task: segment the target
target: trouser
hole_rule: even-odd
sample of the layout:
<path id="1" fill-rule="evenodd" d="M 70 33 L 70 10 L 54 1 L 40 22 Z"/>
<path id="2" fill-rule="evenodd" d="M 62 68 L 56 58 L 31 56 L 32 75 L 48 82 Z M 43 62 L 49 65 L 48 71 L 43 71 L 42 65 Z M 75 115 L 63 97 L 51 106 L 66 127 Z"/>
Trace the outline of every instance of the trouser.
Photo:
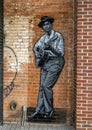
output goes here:
<path id="1" fill-rule="evenodd" d="M 55 71 L 53 71 L 49 70 L 49 71 L 42 69 L 41 74 L 40 86 L 39 90 L 38 101 L 38 106 L 36 107 L 36 111 L 44 114 L 45 113 L 51 112 L 53 109 L 53 90 L 52 89 L 58 78 L 62 69 L 63 65 L 62 64 L 61 70 L 59 69 Z"/>

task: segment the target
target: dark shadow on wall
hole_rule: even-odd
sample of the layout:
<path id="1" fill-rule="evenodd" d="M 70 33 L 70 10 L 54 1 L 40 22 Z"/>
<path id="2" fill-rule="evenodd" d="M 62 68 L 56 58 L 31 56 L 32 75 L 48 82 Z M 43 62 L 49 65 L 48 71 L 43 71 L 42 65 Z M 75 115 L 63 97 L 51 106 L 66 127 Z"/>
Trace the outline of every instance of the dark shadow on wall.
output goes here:
<path id="1" fill-rule="evenodd" d="M 4 124 L 3 123 L 3 0 L 0 0 L 0 125 Z"/>
<path id="2" fill-rule="evenodd" d="M 66 124 L 66 120 L 67 114 L 64 108 L 64 111 L 63 109 L 55 108 L 54 111 L 54 113 L 51 119 L 41 119 L 40 114 L 39 117 L 36 119 L 31 120 L 28 118 L 27 119 L 28 122 L 32 122 L 43 123 L 49 123 L 62 124 Z M 27 117 L 29 117 L 29 116 L 34 112 L 35 108 L 29 107 L 27 110 Z"/>

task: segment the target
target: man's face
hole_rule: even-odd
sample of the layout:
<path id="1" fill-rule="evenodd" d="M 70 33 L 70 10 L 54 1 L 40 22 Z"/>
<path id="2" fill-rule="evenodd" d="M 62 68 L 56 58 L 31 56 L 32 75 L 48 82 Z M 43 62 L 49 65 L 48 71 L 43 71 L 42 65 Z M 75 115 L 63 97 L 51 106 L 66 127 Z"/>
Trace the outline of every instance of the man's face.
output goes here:
<path id="1" fill-rule="evenodd" d="M 52 24 L 48 21 L 47 21 L 43 24 L 42 29 L 46 32 L 50 32 L 52 29 Z"/>

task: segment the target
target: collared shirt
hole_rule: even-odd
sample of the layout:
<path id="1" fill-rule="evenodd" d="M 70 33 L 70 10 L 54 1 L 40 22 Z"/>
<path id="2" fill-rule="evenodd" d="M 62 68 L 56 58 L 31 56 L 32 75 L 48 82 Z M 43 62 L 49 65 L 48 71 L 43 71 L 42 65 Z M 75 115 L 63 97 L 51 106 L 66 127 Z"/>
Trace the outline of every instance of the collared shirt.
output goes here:
<path id="1" fill-rule="evenodd" d="M 51 34 L 49 37 L 47 34 L 45 34 L 42 36 L 41 37 L 36 43 L 33 49 L 36 57 L 36 66 L 44 69 L 47 71 L 57 71 L 61 69 L 64 63 L 64 57 L 63 59 L 64 53 L 64 42 L 63 37 L 60 33 L 53 30 L 52 29 Z M 46 47 L 46 44 L 49 44 L 50 46 L 51 47 Z M 52 41 L 51 39 L 52 39 L 53 39 Z M 50 39 L 51 41 L 50 43 Z"/>
<path id="2" fill-rule="evenodd" d="M 53 30 L 52 29 L 51 34 L 49 37 L 47 34 L 45 34 L 42 36 L 41 37 L 36 43 L 33 49 L 36 56 L 37 57 L 39 57 L 39 52 L 37 48 L 41 48 L 39 49 L 44 48 L 45 44 L 46 43 L 52 38 L 56 36 L 58 37 L 54 40 L 53 39 L 53 44 L 52 42 L 51 46 L 55 51 L 57 53 L 53 53 L 55 52 L 51 50 L 46 51 L 48 52 L 48 56 L 50 57 L 54 57 L 58 55 L 56 54 L 62 55 L 60 56 L 64 56 L 64 40 L 62 34 L 60 34 L 60 33 Z"/>

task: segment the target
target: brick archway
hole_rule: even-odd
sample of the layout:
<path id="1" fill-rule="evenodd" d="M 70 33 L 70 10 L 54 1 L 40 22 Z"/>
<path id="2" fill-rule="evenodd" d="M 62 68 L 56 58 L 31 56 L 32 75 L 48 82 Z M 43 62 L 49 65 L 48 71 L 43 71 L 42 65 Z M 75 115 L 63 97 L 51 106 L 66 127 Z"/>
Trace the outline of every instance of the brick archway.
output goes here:
<path id="1" fill-rule="evenodd" d="M 9 1 L 5 0 L 5 32 L 6 44 L 8 44 L 13 48 L 16 53 L 18 57 L 19 64 L 18 69 L 18 76 L 16 81 L 14 90 L 8 97 L 5 101 L 5 105 L 4 114 L 6 116 L 10 115 L 13 112 L 11 111 L 8 112 L 9 107 L 8 106 L 12 99 L 16 99 L 19 104 L 19 110 L 21 110 L 21 106 L 24 104 L 29 107 L 31 106 L 35 107 L 37 102 L 37 97 L 39 76 L 36 74 L 39 74 L 39 70 L 36 69 L 34 65 L 34 56 L 32 52 L 32 48 L 35 42 L 39 36 L 43 33 L 37 26 L 38 21 L 41 15 L 50 15 L 54 17 L 55 17 L 56 21 L 54 25 L 55 29 L 63 34 L 65 38 L 65 43 L 66 47 L 65 48 L 66 53 L 65 57 L 66 59 L 66 63 L 65 68 L 62 75 L 58 82 L 55 89 L 54 90 L 54 97 L 55 95 L 54 102 L 54 106 L 60 108 L 64 108 L 67 112 L 67 124 L 71 124 L 75 112 L 74 111 L 75 100 L 74 89 L 75 91 L 74 84 L 74 54 L 74 47 L 73 42 L 74 44 L 74 38 L 73 34 L 74 30 L 74 21 L 73 17 L 74 17 L 73 11 L 74 5 L 73 1 L 70 0 L 69 2 L 60 0 L 55 3 L 55 2 L 51 5 L 52 4 L 47 1 L 45 1 L 46 2 L 41 4 L 39 3 L 44 1 L 41 0 L 39 1 L 41 2 L 35 1 L 32 5 L 30 1 L 28 5 L 24 2 L 14 1 L 9 3 Z M 13 56 L 12 55 L 9 50 L 5 50 L 5 64 L 9 65 L 5 67 L 5 73 L 6 77 L 4 77 L 6 81 L 7 82 L 4 82 L 8 84 L 9 80 L 10 82 L 12 77 L 7 77 L 7 75 L 13 75 L 15 71 L 13 68 L 15 67 L 14 64 L 15 61 Z M 40 6 L 44 6 L 44 10 L 43 13 L 40 7 Z M 25 12 L 22 11 L 26 6 L 27 10 L 25 10 Z M 51 11 L 50 13 L 49 7 L 51 7 Z M 30 17 L 30 13 L 31 11 L 31 15 Z M 9 9 L 8 7 L 9 4 Z M 31 9 L 30 7 L 31 4 Z"/>
<path id="2" fill-rule="evenodd" d="M 92 25 L 91 27 L 92 21 L 92 2 L 89 0 L 73 0 L 74 7 L 73 14 L 74 12 L 73 18 L 75 19 L 74 22 L 75 20 L 73 27 L 74 25 L 74 46 L 73 44 L 74 52 L 73 58 L 74 62 L 74 80 L 73 84 L 74 88 L 74 97 L 76 97 L 76 100 L 72 106 L 75 108 L 74 111 L 74 117 L 76 117 L 76 129 L 81 130 L 81 129 L 86 130 L 87 128 L 92 129 L 89 127 L 92 127 L 92 91 L 91 93 L 92 87 L 92 78 L 91 80 L 92 74 L 92 66 L 91 68 L 92 62 L 91 58 L 92 54 L 92 32 Z M 2 51 L 3 46 L 2 45 L 3 42 L 2 37 L 2 31 L 0 31 L 0 38 L 1 42 L 0 47 L 0 57 L 1 61 L 0 78 L 0 100 L 0 121 L 2 124 L 3 116 L 3 115 L 1 111 L 3 111 L 3 103 L 2 94 L 3 90 L 2 85 L 3 87 L 2 63 L 3 53 L 1 53 Z M 2 10 L 3 5 L 3 1 L 1 0 L 0 3 L 0 25 L 4 24 L 3 23 L 2 18 L 3 14 Z M 22 69 L 27 67 L 23 64 L 21 64 Z M 14 10 L 16 13 L 16 8 L 14 4 Z M 25 100 L 28 100 L 31 98 L 29 96 L 28 99 L 25 98 Z M 34 19 L 35 25 L 37 21 Z M 34 22 L 30 20 L 30 24 L 32 22 Z M 77 14 L 77 20 L 76 17 L 76 12 Z M 24 82 L 22 85 L 23 85 L 26 83 Z M 26 15 L 27 15 L 26 11 L 25 14 Z M 18 22 L 18 18 L 17 16 L 17 20 Z M 20 7 L 19 3 L 18 6 Z M 9 22 L 12 22 L 12 18 L 11 21 Z M 21 13 L 19 12 L 18 12 L 19 14 Z M 36 16 L 39 17 L 39 16 L 40 15 Z M 63 17 L 63 15 L 60 16 Z M 24 20 L 25 16 L 23 19 Z M 31 25 L 30 28 L 32 27 Z M 76 115 L 75 113 L 76 110 Z M 32 4 L 31 6 L 33 6 Z M 78 8 L 77 6 L 78 4 Z M 27 20 L 26 22 L 28 22 Z M 77 22 L 77 26 L 76 24 Z M 76 108 L 75 106 L 76 104 Z M 49 12 L 49 9 L 48 10 Z M 34 33 L 33 34 L 34 36 Z M 31 78 L 31 75 L 30 76 Z"/>
<path id="3" fill-rule="evenodd" d="M 73 86 L 72 87 L 73 87 L 73 93 L 72 93 L 73 94 L 73 98 L 74 98 L 73 102 L 71 102 L 72 105 L 70 106 L 73 107 L 72 115 L 73 117 L 72 118 L 74 118 L 75 115 L 73 115 L 75 113 L 75 92 L 74 92 L 75 91 L 75 84 L 74 84 L 74 81 L 73 84 L 72 84 Z M 68 116 L 68 118 L 67 121 L 72 120 L 70 119 L 71 117 L 70 116 L 71 116 L 71 112 L 70 111 L 69 112 L 67 112 L 67 116 Z M 39 20 L 37 19 L 35 20 L 35 18 L 34 18 L 34 21 L 32 21 L 30 20 L 30 24 L 31 22 L 35 22 L 33 23 L 35 25 L 37 21 L 36 20 Z M 74 34 L 76 33 L 76 25 L 75 25 L 75 21 L 73 26 L 74 26 L 74 32 L 75 32 Z M 73 8 L 75 8 L 76 7 L 76 2 L 75 1 L 72 1 L 75 2 L 75 3 L 73 3 L 73 5 L 74 7 Z M 27 102 L 27 100 L 29 101 L 31 96 L 30 97 L 28 97 L 28 99 L 25 97 L 26 102 Z M 23 19 L 20 19 L 20 24 L 22 23 L 23 19 L 25 19 L 25 17 Z M 69 95 L 70 91 L 65 94 L 68 95 L 70 97 L 70 94 Z M 11 22 L 12 23 L 13 22 L 13 18 L 11 18 L 11 20 L 9 22 Z M 18 17 L 16 17 L 16 21 L 14 21 L 15 22 L 17 23 L 16 21 L 18 21 Z M 25 67 L 26 65 L 22 66 L 22 63 L 21 66 L 23 70 L 23 67 Z M 68 103 L 67 105 L 69 104 L 68 98 L 66 99 Z M 74 16 L 75 16 L 76 13 L 76 11 L 74 10 L 74 13 L 75 13 Z M 76 38 L 75 38 L 74 41 L 72 41 L 72 44 L 73 44 L 73 42 L 75 42 L 75 40 Z M 22 85 L 25 85 L 26 82 L 24 82 L 24 84 L 22 83 Z M 67 17 L 68 14 L 66 14 L 66 12 L 64 12 Z M 63 15 L 59 14 L 61 17 L 63 17 Z M 75 57 L 71 57 L 74 58 L 73 60 L 75 60 L 76 61 Z M 74 79 L 73 80 L 75 79 L 75 77 L 74 74 L 73 74 L 74 77 L 73 77 Z M 59 23 L 59 21 L 57 21 L 57 25 Z M 75 67 L 75 64 L 73 64 L 73 67 Z M 26 89 L 26 92 L 24 92 L 24 94 L 27 92 L 27 89 Z M 76 55 L 74 51 L 73 54 Z M 26 23 L 29 22 L 26 20 Z M 20 15 L 20 12 L 19 12 L 19 15 Z M 38 18 L 39 16 L 36 16 Z M 34 31 L 34 30 L 31 30 L 31 31 Z M 32 104 L 32 105 L 35 105 L 35 104 Z M 65 33 L 64 31 L 63 33 Z M 31 75 L 29 75 L 31 77 Z M 66 89 L 68 89 L 67 87 Z M 28 105 L 30 104 L 28 103 Z M 16 27 L 16 24 L 15 27 Z M 22 29 L 22 26 L 21 26 Z M 29 66 L 30 64 L 28 65 Z M 27 103 L 26 103 L 27 106 Z M 76 19 L 75 20 L 76 21 Z M 30 27 L 31 28 L 31 26 Z M 30 50 L 30 48 L 29 49 Z M 73 68 L 73 69 L 75 69 Z M 21 104 L 21 105 L 23 105 Z M 9 13 L 10 13 L 10 12 Z M 10 14 L 9 14 L 10 15 Z M 12 14 L 13 15 L 13 14 Z M 8 16 L 9 17 L 9 16 Z M 55 16 L 56 17 L 56 16 Z M 12 25 L 11 25 L 12 26 Z M 61 25 L 62 26 L 62 25 Z M 27 28 L 28 28 L 28 27 Z M 58 28 L 57 28 L 58 29 Z M 61 31 L 61 30 L 60 30 Z M 34 33 L 34 32 L 33 33 Z M 40 32 L 41 33 L 41 32 Z M 67 36 L 66 36 L 67 37 Z M 74 37 L 75 37 L 75 36 Z M 28 42 L 28 41 L 27 42 Z M 31 41 L 30 41 L 31 42 Z M 73 45 L 74 46 L 74 45 Z M 75 49 L 76 50 L 76 49 Z M 68 50 L 69 51 L 69 50 Z M 67 59 L 67 58 L 66 58 Z M 33 62 L 33 61 L 32 61 Z M 75 63 L 75 62 L 74 62 Z M 30 69 L 30 68 L 29 68 Z M 73 70 L 72 70 L 73 71 Z M 74 72 L 73 73 L 74 73 Z M 27 76 L 27 75 L 26 75 Z M 69 75 L 70 76 L 70 75 Z M 28 83 L 28 82 L 27 82 Z M 69 108 L 70 109 L 70 108 Z"/>

